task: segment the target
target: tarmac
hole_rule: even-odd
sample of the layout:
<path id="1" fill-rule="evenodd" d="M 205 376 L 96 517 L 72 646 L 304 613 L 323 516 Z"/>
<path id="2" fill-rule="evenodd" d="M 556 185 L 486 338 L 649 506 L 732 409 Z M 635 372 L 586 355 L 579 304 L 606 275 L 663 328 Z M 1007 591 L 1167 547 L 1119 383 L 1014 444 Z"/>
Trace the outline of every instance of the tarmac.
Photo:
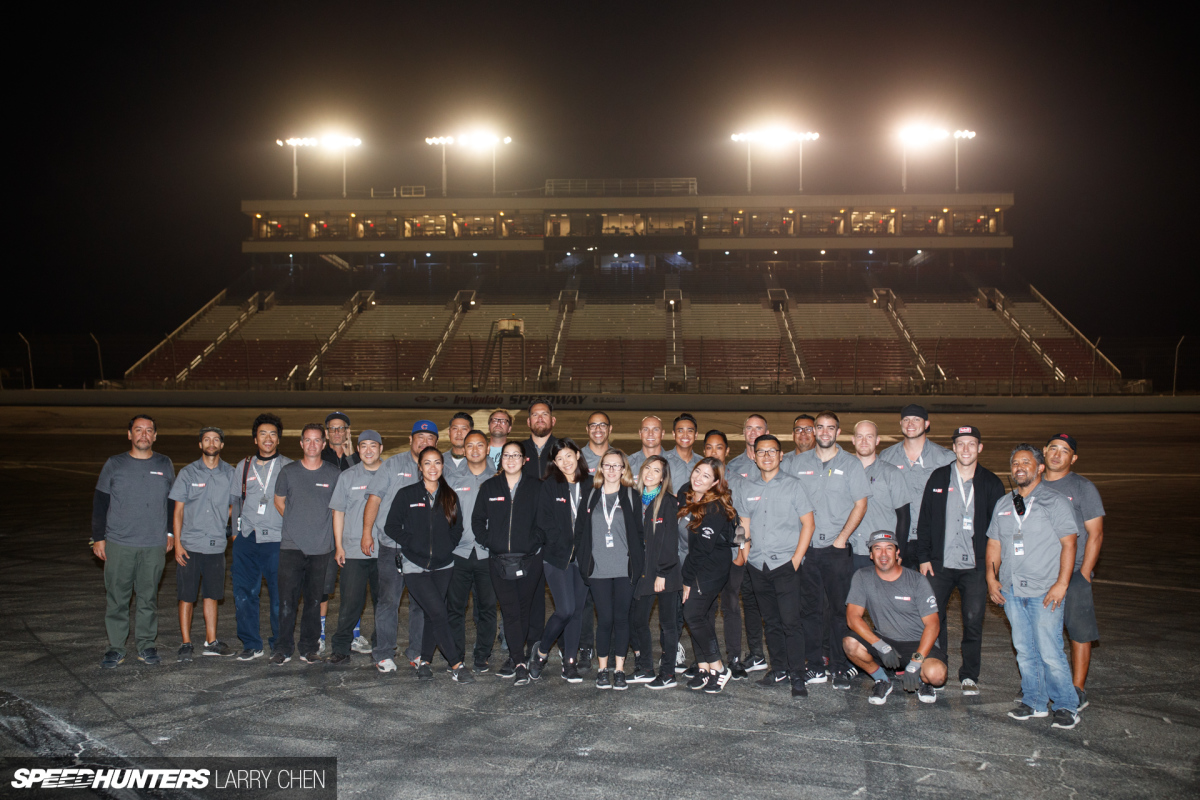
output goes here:
<path id="1" fill-rule="evenodd" d="M 147 759 L 203 756 L 338 757 L 338 796 L 395 797 L 781 797 L 1197 797 L 1200 756 L 1200 687 L 1190 674 L 1200 653 L 1200 556 L 1197 551 L 1200 415 L 934 415 L 933 438 L 945 445 L 953 425 L 976 424 L 984 434 L 983 465 L 1005 478 L 1011 445 L 1067 431 L 1080 441 L 1078 471 L 1098 484 L 1106 506 L 1105 543 L 1094 586 L 1101 633 L 1087 686 L 1091 704 L 1073 731 L 1052 730 L 1049 718 L 1019 722 L 1006 717 L 1020 689 L 1008 625 L 1000 608 L 988 605 L 979 697 L 964 697 L 953 680 L 932 706 L 896 690 L 882 708 L 867 704 L 869 681 L 858 680 L 848 693 L 813 685 L 808 699 L 792 700 L 786 688 L 762 689 L 750 682 L 731 683 L 721 695 L 631 686 L 627 692 L 596 691 L 588 671 L 583 684 L 567 685 L 553 660 L 542 680 L 524 688 L 485 674 L 474 685 L 457 685 L 444 672 L 421 684 L 409 668 L 381 676 L 365 656 L 355 655 L 349 667 L 206 658 L 179 665 L 174 562 L 169 561 L 158 598 L 160 667 L 129 661 L 111 672 L 98 666 L 106 647 L 102 568 L 87 546 L 93 488 L 104 458 L 129 448 L 124 429 L 132 409 L 7 408 L 0 425 L 9 447 L 0 462 L 5 514 L 0 530 L 6 556 L 0 563 L 0 757 L 114 757 L 135 765 Z M 226 460 L 233 462 L 250 451 L 249 426 L 256 409 L 160 409 L 157 448 L 181 467 L 198 456 L 195 431 L 203 424 L 227 428 Z M 428 417 L 444 425 L 449 411 L 348 409 L 356 432 L 370 426 L 382 432 L 387 452 L 402 449 L 413 420 Z M 322 413 L 273 408 L 285 419 L 285 454 L 298 456 L 299 428 Z M 616 444 L 633 451 L 640 413 L 614 412 Z M 585 411 L 560 412 L 556 433 L 584 442 Z M 956 598 L 949 609 L 950 671 L 957 674 L 961 628 Z M 704 413 L 700 427 L 740 432 L 743 413 Z M 236 650 L 231 588 L 227 581 L 218 634 Z M 768 413 L 773 430 L 789 432 L 792 414 Z M 875 415 L 883 434 L 898 435 L 898 418 Z M 408 600 L 400 608 L 401 647 L 406 639 Z M 861 416 L 842 413 L 845 437 Z M 204 636 L 198 610 L 192 636 Z M 523 414 L 514 429 L 524 439 Z"/>

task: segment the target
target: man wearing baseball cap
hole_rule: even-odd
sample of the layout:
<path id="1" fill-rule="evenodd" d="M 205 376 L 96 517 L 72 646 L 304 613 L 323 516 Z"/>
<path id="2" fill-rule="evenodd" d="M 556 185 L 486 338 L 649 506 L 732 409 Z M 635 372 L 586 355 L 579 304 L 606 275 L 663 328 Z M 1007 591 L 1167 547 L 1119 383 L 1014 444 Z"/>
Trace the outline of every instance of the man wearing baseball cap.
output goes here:
<path id="1" fill-rule="evenodd" d="M 869 536 L 868 545 L 874 565 L 857 571 L 853 576 L 846 609 L 847 625 L 851 632 L 842 642 L 847 656 L 875 681 L 869 703 L 883 705 L 893 688 L 888 670 L 903 669 L 902 685 L 906 692 L 916 692 L 922 703 L 935 703 L 935 687 L 943 686 L 947 675 L 945 651 L 937 643 L 940 626 L 937 603 L 927 578 L 913 570 L 901 566 L 896 533 L 880 529 Z M 874 631 L 862 616 L 866 611 L 875 625 Z"/>
<path id="2" fill-rule="evenodd" d="M 987 532 L 995 506 L 1006 492 L 1002 480 L 977 462 L 983 446 L 979 429 L 970 424 L 955 429 L 951 442 L 956 461 L 933 471 L 923 492 L 914 557 L 921 573 L 929 579 L 937 603 L 940 623 L 938 647 L 947 652 L 946 607 L 955 588 L 959 590 L 963 627 L 962 652 L 959 679 L 963 695 L 977 695 L 981 663 L 983 626 L 987 600 L 986 564 Z"/>
<path id="3" fill-rule="evenodd" d="M 321 453 L 322 460 L 335 466 L 343 472 L 360 462 L 360 456 L 353 451 L 349 416 L 342 411 L 334 411 L 327 416 L 325 422 L 327 438 L 326 444 Z M 318 653 L 322 655 L 326 652 L 326 621 L 328 601 L 335 591 L 339 565 L 336 559 L 330 558 L 328 564 L 320 607 L 320 618 L 321 630 Z"/>
<path id="4" fill-rule="evenodd" d="M 915 541 L 921 503 L 926 482 L 933 471 L 955 461 L 953 453 L 927 439 L 930 426 L 928 414 L 924 407 L 910 403 L 901 410 L 901 430 L 904 440 L 879 453 L 879 459 L 900 469 L 908 486 L 910 506 L 910 529 L 908 542 L 899 542 L 901 556 L 906 556 L 911 542 Z"/>
<path id="5" fill-rule="evenodd" d="M 1072 471 L 1072 467 L 1077 459 L 1077 443 L 1073 436 L 1061 432 L 1052 437 L 1043 450 L 1046 466 L 1043 481 L 1047 487 L 1057 490 L 1070 501 L 1078 530 L 1076 560 L 1064 603 L 1064 624 L 1071 642 L 1071 659 L 1073 683 L 1079 698 L 1079 711 L 1089 704 L 1085 689 L 1090 663 L 1092 643 L 1099 638 L 1091 582 L 1103 540 L 1104 507 L 1099 492 L 1090 480 Z"/>
<path id="6" fill-rule="evenodd" d="M 376 643 L 372 653 L 377 669 L 383 673 L 396 671 L 395 652 L 397 644 L 398 608 L 404 589 L 403 575 L 397 568 L 400 545 L 385 534 L 384 528 L 393 500 L 400 489 L 422 480 L 417 459 L 420 452 L 426 448 L 436 446 L 439 433 L 436 424 L 429 420 L 418 420 L 412 427 L 409 451 L 399 453 L 386 460 L 369 483 L 361 533 L 361 547 L 368 548 L 374 542 L 377 546 L 379 570 L 380 597 L 376 605 Z M 405 655 L 414 668 L 419 662 L 425 619 L 424 612 L 410 604 L 409 640 Z"/>

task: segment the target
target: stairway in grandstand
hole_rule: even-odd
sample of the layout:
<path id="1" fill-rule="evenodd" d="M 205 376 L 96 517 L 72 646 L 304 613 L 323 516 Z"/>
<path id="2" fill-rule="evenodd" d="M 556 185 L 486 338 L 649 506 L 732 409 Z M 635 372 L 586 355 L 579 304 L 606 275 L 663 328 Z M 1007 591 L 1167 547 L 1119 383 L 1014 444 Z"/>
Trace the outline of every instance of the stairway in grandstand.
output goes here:
<path id="1" fill-rule="evenodd" d="M 142 363 L 136 366 L 127 377 L 129 380 L 162 382 L 171 381 L 225 331 L 244 312 L 240 305 L 216 304 L 169 341 L 164 342 Z"/>
<path id="2" fill-rule="evenodd" d="M 917 302 L 909 301 L 898 310 L 930 364 L 940 367 L 950 379 L 1008 379 L 1012 377 L 1034 379 L 1053 378 L 1053 374 L 1027 349 L 1023 347 L 1017 334 L 992 311 L 974 302 Z"/>
<path id="3" fill-rule="evenodd" d="M 1005 307 L 1012 314 L 1054 361 L 1067 377 L 1086 381 L 1096 368 L 1099 374 L 1107 374 L 1105 363 L 1094 364 L 1095 357 L 1092 349 L 1084 345 L 1076 335 L 1053 313 L 1041 303 L 1033 299 L 1013 301 L 1011 298 Z"/>
<path id="4" fill-rule="evenodd" d="M 889 323 L 886 312 L 864 300 L 859 302 L 795 303 L 794 297 L 790 315 L 795 336 L 813 377 L 819 379 L 848 379 L 887 380 L 906 379 L 914 374 L 912 356 Z"/>
<path id="5" fill-rule="evenodd" d="M 450 313 L 444 304 L 382 304 L 377 300 L 376 305 L 361 313 L 356 322 L 326 355 L 323 371 L 327 384 L 331 381 L 367 388 L 395 388 L 419 375 L 428 363 L 434 348 Z"/>

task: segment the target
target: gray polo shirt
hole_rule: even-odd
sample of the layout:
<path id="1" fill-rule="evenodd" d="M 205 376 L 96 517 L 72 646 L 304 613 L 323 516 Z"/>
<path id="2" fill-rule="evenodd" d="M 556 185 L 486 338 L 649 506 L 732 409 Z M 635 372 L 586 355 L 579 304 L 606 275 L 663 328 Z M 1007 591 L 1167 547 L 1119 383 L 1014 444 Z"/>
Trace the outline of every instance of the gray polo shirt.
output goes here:
<path id="1" fill-rule="evenodd" d="M 473 508 L 478 496 L 479 489 L 484 482 L 496 474 L 488 464 L 479 476 L 472 474 L 465 459 L 460 466 L 446 472 L 445 478 L 457 496 L 459 504 L 459 515 L 464 525 L 461 539 L 453 554 L 462 558 L 469 558 L 473 550 L 477 559 L 486 559 L 489 555 L 489 551 L 477 543 L 472 530 L 472 518 Z"/>
<path id="2" fill-rule="evenodd" d="M 882 460 L 895 466 L 901 470 L 907 484 L 910 509 L 910 526 L 909 541 L 915 540 L 924 488 L 932 471 L 955 461 L 954 453 L 936 444 L 927 437 L 921 453 L 916 461 L 909 461 L 904 449 L 904 442 L 899 442 L 880 453 L 878 457 Z"/>
<path id="3" fill-rule="evenodd" d="M 589 446 L 585 445 L 581 450 L 586 467 L 589 475 L 594 475 L 600 464 L 603 454 L 597 455 L 593 452 Z"/>
<path id="4" fill-rule="evenodd" d="M 361 547 L 364 513 L 367 497 L 367 490 L 371 480 L 382 465 L 377 464 L 375 471 L 368 470 L 361 462 L 341 473 L 329 503 L 329 509 L 344 513 L 342 544 L 347 559 L 368 559 L 377 557 L 377 544 L 373 544 L 371 556 L 365 555 Z"/>
<path id="5" fill-rule="evenodd" d="M 384 528 L 393 500 L 400 489 L 422 480 L 419 471 L 417 463 L 410 450 L 406 450 L 387 459 L 373 477 L 367 489 L 367 494 L 379 497 L 381 501 L 373 528 L 375 542 L 398 550 L 400 545 L 385 534 Z"/>
<path id="6" fill-rule="evenodd" d="M 642 466 L 648 457 L 645 453 L 643 449 L 639 447 L 640 448 L 627 458 L 633 476 L 636 479 Z M 666 458 L 666 451 L 662 451 L 660 447 L 659 455 Z"/>
<path id="7" fill-rule="evenodd" d="M 282 469 L 275 488 L 275 496 L 285 498 L 286 506 L 282 521 L 281 550 L 299 550 L 307 556 L 327 554 L 334 550 L 331 501 L 342 472 L 336 465 L 323 461 L 320 467 L 310 470 L 300 462 L 293 462 Z"/>
<path id="8" fill-rule="evenodd" d="M 815 511 L 808 494 L 798 480 L 780 471 L 767 483 L 761 477 L 738 480 L 733 491 L 733 502 L 739 517 L 749 517 L 751 546 L 748 563 L 764 570 L 776 568 L 792 558 L 798 546 L 801 528 L 800 516 Z"/>
<path id="9" fill-rule="evenodd" d="M 1041 482 L 1025 499 L 1026 513 L 1020 525 L 1013 502 L 1012 493 L 1008 493 L 997 502 L 987 534 L 989 539 L 999 540 L 1001 547 L 1001 562 L 998 578 L 1002 588 L 1010 590 L 1017 597 L 1037 597 L 1046 593 L 1057 581 L 1062 547 L 1060 540 L 1064 536 L 1076 534 L 1077 529 L 1070 503 L 1062 494 Z M 1019 547 L 1014 542 L 1015 538 L 1021 542 Z"/>
<path id="10" fill-rule="evenodd" d="M 894 466 L 877 458 L 872 464 L 863 470 L 868 484 L 868 506 L 863 520 L 852 535 L 850 542 L 856 555 L 869 555 L 866 543 L 871 533 L 878 530 L 895 531 L 897 523 L 896 509 L 909 504 L 908 489 L 901 472 Z"/>
<path id="11" fill-rule="evenodd" d="M 110 501 L 105 524 L 105 541 L 132 547 L 165 547 L 171 522 L 167 514 L 167 500 L 175 475 L 172 461 L 165 455 L 154 453 L 147 459 L 136 459 L 128 451 L 109 458 L 103 466 L 95 490 L 109 495 Z"/>
<path id="12" fill-rule="evenodd" d="M 678 492 L 682 487 L 690 482 L 690 475 L 695 466 L 703 457 L 693 450 L 691 459 L 686 461 L 673 449 L 664 454 L 670 468 L 671 474 L 671 485 L 674 492 Z"/>
<path id="13" fill-rule="evenodd" d="M 813 548 L 830 547 L 841 532 L 856 502 L 868 496 L 869 486 L 862 463 L 837 445 L 835 454 L 828 462 L 822 462 L 814 449 L 799 456 L 792 461 L 792 476 L 797 478 L 804 487 L 815 507 L 814 517 L 815 527 L 812 543 Z"/>
<path id="14" fill-rule="evenodd" d="M 924 632 L 922 617 L 938 613 L 937 602 L 928 579 L 913 569 L 903 567 L 901 576 L 894 581 L 886 581 L 879 577 L 873 565 L 856 571 L 852 577 L 847 603 L 865 608 L 873 623 L 876 634 L 898 642 L 919 642 Z"/>
<path id="15" fill-rule="evenodd" d="M 760 479 L 761 473 L 755 461 L 749 457 L 744 452 L 728 461 L 726 465 L 726 469 L 727 473 L 733 473 L 742 479 Z"/>
<path id="16" fill-rule="evenodd" d="M 1043 478 L 1042 482 L 1048 488 L 1056 490 L 1065 496 L 1071 504 L 1078 532 L 1076 560 L 1074 568 L 1076 572 L 1081 570 L 1085 549 L 1089 535 L 1084 522 L 1106 516 L 1100 494 L 1094 484 L 1088 479 L 1076 473 L 1072 472 L 1054 482 Z"/>
<path id="17" fill-rule="evenodd" d="M 245 537 L 253 531 L 257 543 L 280 542 L 281 538 L 282 518 L 275 508 L 273 501 L 278 478 L 283 467 L 293 462 L 285 456 L 279 455 L 265 463 L 259 463 L 257 457 L 252 457 L 235 465 L 234 481 L 230 496 L 240 498 L 242 477 L 245 473 L 245 498 L 242 502 L 241 513 L 238 521 L 240 534 Z M 245 469 L 248 460 L 249 468 Z"/>
<path id="18" fill-rule="evenodd" d="M 230 512 L 231 494 L 235 472 L 232 466 L 219 459 L 216 468 L 209 470 L 202 458 L 181 469 L 169 493 L 170 499 L 183 504 L 183 517 L 180 535 L 181 543 L 186 551 L 200 553 L 224 553 L 226 546 L 226 530 Z"/>
<path id="19" fill-rule="evenodd" d="M 943 565 L 948 568 L 957 569 L 972 569 L 976 566 L 973 539 L 973 529 L 966 526 L 973 524 L 975 501 L 973 479 L 963 480 L 961 490 L 958 485 L 957 466 L 951 467 L 951 480 L 946 492 L 945 533 L 943 555 Z M 968 499 L 972 500 L 967 506 Z"/>

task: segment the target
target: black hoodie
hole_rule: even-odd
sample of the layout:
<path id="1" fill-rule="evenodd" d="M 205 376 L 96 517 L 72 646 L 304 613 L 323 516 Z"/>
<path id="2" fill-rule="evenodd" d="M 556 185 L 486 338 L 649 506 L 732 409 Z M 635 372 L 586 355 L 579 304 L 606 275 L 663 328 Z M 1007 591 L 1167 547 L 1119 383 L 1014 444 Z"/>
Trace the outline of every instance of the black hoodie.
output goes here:
<path id="1" fill-rule="evenodd" d="M 571 509 L 573 485 L 565 481 L 560 481 L 552 477 L 543 482 L 540 489 L 536 520 L 536 524 L 540 531 L 544 544 L 543 557 L 544 561 L 560 569 L 566 569 L 570 562 L 575 559 L 574 522 Z M 588 491 L 583 484 L 575 484 L 580 490 L 580 504 Z"/>
<path id="2" fill-rule="evenodd" d="M 461 503 L 453 525 L 448 523 L 437 495 L 431 501 L 423 480 L 399 490 L 394 499 L 384 526 L 385 534 L 399 544 L 403 557 L 425 569 L 436 570 L 452 563 L 454 550 L 460 542 L 464 528 Z M 396 567 L 400 568 L 398 555 Z"/>
<path id="3" fill-rule="evenodd" d="M 678 503 L 674 495 L 663 492 L 657 515 L 652 514 L 654 504 L 653 500 L 645 509 L 643 519 L 644 553 L 643 566 L 634 591 L 635 598 L 653 593 L 655 578 L 665 577 L 665 592 L 681 591 L 683 585 L 678 554 L 678 523 L 677 519 Z"/>
<path id="4" fill-rule="evenodd" d="M 492 554 L 516 553 L 529 554 L 536 552 L 543 544 L 542 533 L 535 524 L 540 482 L 524 474 L 516 488 L 515 497 L 510 494 L 506 475 L 501 473 L 481 484 L 472 515 L 472 530 L 477 541 Z"/>

